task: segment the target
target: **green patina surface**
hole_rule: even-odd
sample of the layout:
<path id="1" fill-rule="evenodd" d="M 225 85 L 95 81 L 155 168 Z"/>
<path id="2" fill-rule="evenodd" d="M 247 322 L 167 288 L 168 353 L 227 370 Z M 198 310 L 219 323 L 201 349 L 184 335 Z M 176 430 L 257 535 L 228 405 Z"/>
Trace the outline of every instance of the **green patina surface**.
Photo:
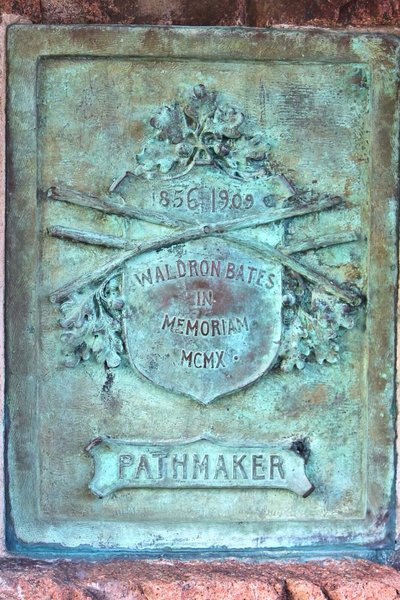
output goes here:
<path id="1" fill-rule="evenodd" d="M 387 36 L 333 32 L 226 29 L 13 26 L 8 33 L 8 49 L 7 364 L 9 547 L 63 551 L 176 551 L 283 552 L 321 548 L 390 549 L 393 542 L 394 428 L 394 331 L 397 241 L 396 229 L 398 152 L 397 39 Z"/>

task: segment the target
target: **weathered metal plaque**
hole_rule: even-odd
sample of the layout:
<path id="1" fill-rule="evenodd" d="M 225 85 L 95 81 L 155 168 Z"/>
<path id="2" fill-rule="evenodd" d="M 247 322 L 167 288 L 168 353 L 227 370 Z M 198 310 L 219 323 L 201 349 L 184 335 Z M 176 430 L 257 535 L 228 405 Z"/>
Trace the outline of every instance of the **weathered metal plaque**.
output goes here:
<path id="1" fill-rule="evenodd" d="M 288 551 L 387 551 L 393 543 L 394 425 L 394 357 L 398 146 L 397 39 L 373 34 L 283 30 L 12 26 L 8 33 L 7 361 L 8 525 L 10 549 L 50 552 L 131 551 L 156 554 L 193 552 L 282 554 Z"/>

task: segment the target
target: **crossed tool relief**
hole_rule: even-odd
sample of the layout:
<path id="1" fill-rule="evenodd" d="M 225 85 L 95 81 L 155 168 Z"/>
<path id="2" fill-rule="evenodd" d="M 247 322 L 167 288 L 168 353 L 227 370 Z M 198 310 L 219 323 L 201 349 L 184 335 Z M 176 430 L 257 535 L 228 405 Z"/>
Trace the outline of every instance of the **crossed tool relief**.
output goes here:
<path id="1" fill-rule="evenodd" d="M 68 187 L 51 187 L 46 194 L 49 200 L 71 204 L 129 220 L 140 221 L 169 227 L 172 232 L 140 241 L 56 224 L 48 228 L 48 235 L 69 242 L 86 244 L 118 250 L 115 257 L 66 283 L 51 294 L 50 300 L 58 305 L 63 316 L 60 322 L 67 366 L 73 367 L 93 356 L 100 363 L 112 368 L 117 367 L 126 351 L 123 335 L 123 322 L 126 317 L 122 275 L 124 264 L 143 254 L 201 239 L 216 237 L 252 252 L 283 267 L 282 321 L 284 326 L 277 360 L 274 367 L 287 371 L 304 368 L 308 362 L 337 363 L 343 332 L 353 326 L 355 313 L 363 302 L 363 295 L 353 282 L 342 284 L 302 262 L 301 255 L 307 251 L 354 242 L 360 239 L 359 232 L 352 230 L 319 235 L 276 245 L 241 237 L 243 231 L 279 222 L 284 223 L 303 216 L 343 208 L 342 198 L 335 196 L 314 197 L 296 191 L 282 174 L 271 171 L 267 153 L 260 150 L 260 134 L 254 135 L 246 129 L 244 115 L 236 108 L 219 103 L 217 94 L 206 91 L 204 86 L 195 86 L 191 105 L 182 108 L 178 103 L 160 109 L 150 121 L 156 135 L 136 157 L 135 168 L 114 182 L 107 197 L 100 197 Z M 125 201 L 117 191 L 124 180 L 162 179 L 167 180 L 184 178 L 194 166 L 215 170 L 236 181 L 262 181 L 266 189 L 281 185 L 286 191 L 285 199 L 280 206 L 265 204 L 262 212 L 214 222 L 201 222 L 161 211 L 139 207 Z M 164 146 L 170 154 L 174 150 L 177 158 L 164 156 L 161 150 Z M 234 158 L 240 150 L 242 160 Z"/>
<path id="2" fill-rule="evenodd" d="M 309 250 L 356 241 L 359 236 L 353 232 L 324 236 L 313 239 L 308 238 L 295 244 L 280 248 L 263 243 L 241 239 L 238 231 L 312 213 L 328 210 L 340 205 L 342 199 L 334 198 L 310 204 L 268 210 L 265 214 L 203 225 L 198 225 L 159 213 L 113 202 L 108 198 L 100 198 L 68 188 L 51 188 L 47 196 L 52 200 L 61 201 L 129 219 L 136 219 L 171 227 L 172 233 L 138 242 L 121 237 L 55 225 L 48 229 L 49 235 L 64 240 L 119 250 L 116 256 L 93 271 L 80 275 L 53 292 L 51 301 L 60 305 L 62 312 L 76 305 L 81 317 L 60 319 L 61 326 L 70 333 L 64 341 L 76 344 L 73 349 L 73 363 L 77 363 L 94 353 L 100 362 L 109 361 L 109 366 L 117 366 L 121 359 L 117 357 L 123 352 L 123 343 L 114 343 L 118 352 L 113 353 L 113 340 L 108 341 L 109 351 L 103 348 L 96 351 L 95 339 L 90 353 L 89 346 L 79 349 L 79 345 L 90 343 L 90 336 L 111 335 L 110 326 L 116 327 L 115 336 L 121 329 L 117 324 L 123 317 L 123 298 L 115 302 L 115 293 L 122 293 L 115 281 L 124 263 L 144 253 L 202 238 L 216 236 L 253 251 L 266 258 L 282 265 L 291 272 L 299 276 L 320 293 L 326 294 L 325 305 L 316 307 L 317 312 L 342 312 L 336 332 L 341 327 L 351 327 L 351 307 L 358 307 L 362 301 L 361 293 L 353 289 L 346 289 L 333 280 L 311 269 L 293 256 Z M 296 292 L 286 291 L 283 298 L 290 298 L 291 310 L 296 302 Z M 93 298 L 93 306 L 87 305 L 87 290 L 96 289 L 88 294 Z M 300 307 L 303 314 L 297 319 L 307 320 L 307 313 Z M 114 301 L 110 303 L 108 296 L 114 294 Z M 326 336 L 332 339 L 330 331 L 326 330 Z M 319 318 L 311 313 L 310 317 L 315 320 Z M 97 323 L 92 322 L 97 312 Z M 81 330 L 75 339 L 75 330 Z M 304 354 L 304 363 L 309 355 Z M 336 327 L 330 315 L 331 324 Z M 92 326 L 92 334 L 90 330 L 89 322 Z"/>

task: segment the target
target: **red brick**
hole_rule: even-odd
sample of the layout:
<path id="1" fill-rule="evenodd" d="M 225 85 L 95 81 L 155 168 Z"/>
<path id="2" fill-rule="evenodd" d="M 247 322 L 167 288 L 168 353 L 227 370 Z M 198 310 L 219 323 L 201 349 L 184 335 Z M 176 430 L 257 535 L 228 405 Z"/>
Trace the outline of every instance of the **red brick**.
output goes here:
<path id="1" fill-rule="evenodd" d="M 400 24 L 400 0 L 295 0 L 282 0 L 278 3 L 274 0 L 247 0 L 247 21 L 250 26 L 266 27 L 276 24 L 310 25 L 329 26 L 333 27 L 350 25 L 355 26 L 374 26 L 387 25 L 396 26 Z"/>
<path id="2" fill-rule="evenodd" d="M 52 563 L 22 559 L 3 559 L 0 564 L 0 600 L 87 600 L 95 598 L 110 600 L 252 600 L 259 598 L 266 600 L 359 600 L 393 600 L 399 598 L 400 574 L 394 569 L 360 560 L 327 561 L 296 564 L 239 562 L 231 560 L 223 562 L 134 561 L 118 560 L 104 562 L 60 561 Z"/>
<path id="3" fill-rule="evenodd" d="M 41 0 L 0 0 L 0 14 L 6 13 L 7 14 L 12 14 L 19 15 L 25 17 L 33 22 L 37 23 L 41 22 L 42 17 L 41 6 Z"/>
<path id="4" fill-rule="evenodd" d="M 303 579 L 295 580 L 297 579 L 286 579 L 286 592 L 289 600 L 326 600 L 326 596 L 320 586 Z"/>
<path id="5" fill-rule="evenodd" d="M 42 21 L 46 23 L 113 23 L 136 24 L 165 24 L 188 25 L 213 25 L 242 24 L 245 12 L 244 7 L 245 0 L 203 0 L 197 3 L 189 0 L 71 0 L 67 3 L 63 0 L 42 0 Z"/>

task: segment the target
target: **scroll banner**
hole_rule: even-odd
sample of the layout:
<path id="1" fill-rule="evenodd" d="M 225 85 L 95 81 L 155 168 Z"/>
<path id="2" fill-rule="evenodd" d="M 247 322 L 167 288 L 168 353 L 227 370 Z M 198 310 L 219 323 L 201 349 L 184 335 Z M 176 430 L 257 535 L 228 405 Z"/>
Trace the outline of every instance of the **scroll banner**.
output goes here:
<path id="1" fill-rule="evenodd" d="M 240 445 L 222 442 L 208 435 L 186 441 L 151 442 L 118 440 L 105 436 L 95 439 L 86 447 L 86 451 L 91 455 L 94 461 L 94 476 L 88 487 L 94 495 L 101 498 L 119 490 L 137 488 L 195 488 L 199 489 L 232 488 L 269 488 L 290 490 L 300 496 L 307 497 L 315 489 L 305 474 L 305 459 L 298 451 L 298 445 L 293 441 L 274 444 L 258 444 L 252 443 Z"/>

